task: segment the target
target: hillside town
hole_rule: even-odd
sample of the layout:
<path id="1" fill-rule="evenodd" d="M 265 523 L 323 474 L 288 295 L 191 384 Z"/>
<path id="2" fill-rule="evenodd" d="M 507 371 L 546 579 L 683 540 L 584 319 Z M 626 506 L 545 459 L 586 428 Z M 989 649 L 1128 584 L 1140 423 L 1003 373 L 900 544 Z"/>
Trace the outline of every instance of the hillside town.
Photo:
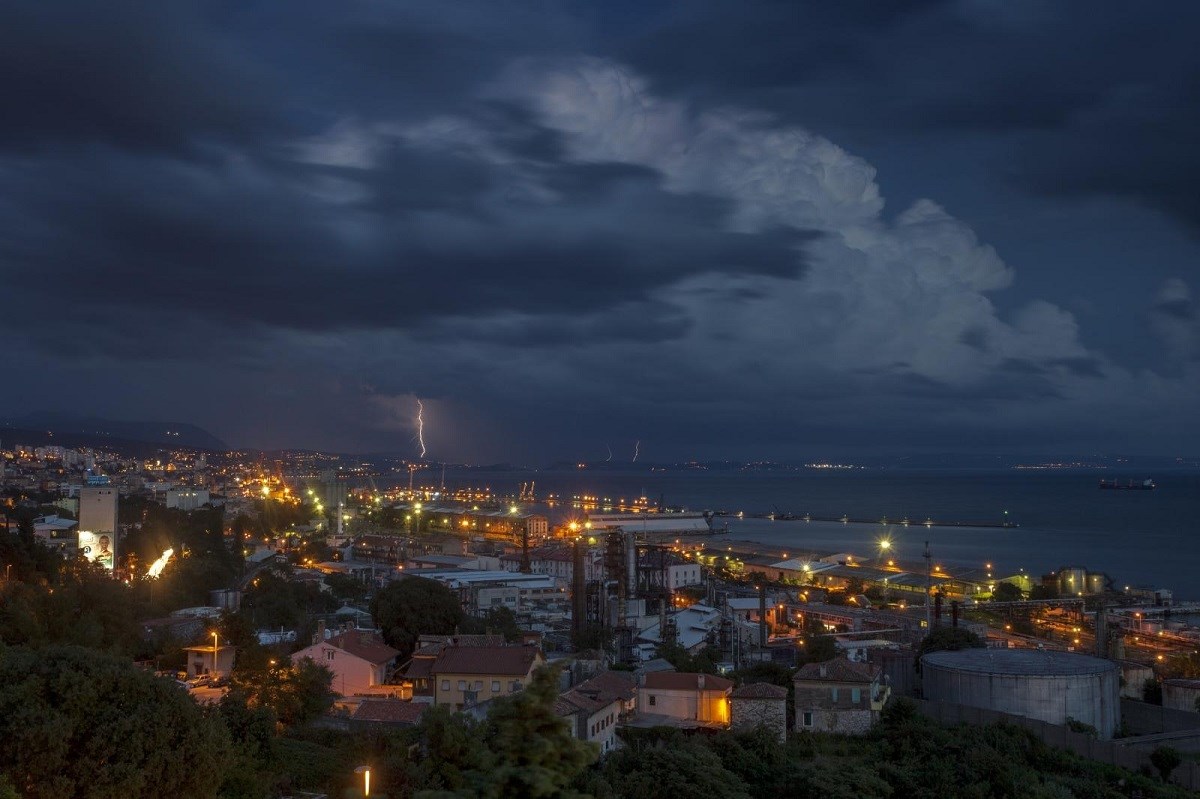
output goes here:
<path id="1" fill-rule="evenodd" d="M 379 491 L 364 476 L 307 455 L 271 468 L 240 453 L 166 451 L 149 460 L 89 449 L 16 445 L 0 451 L 6 543 L 4 642 L 22 644 L 12 615 L 48 571 L 84 570 L 129 595 L 119 600 L 137 631 L 127 650 L 139 664 L 204 706 L 219 706 L 231 691 L 262 696 L 261 680 L 299 687 L 314 674 L 329 698 L 304 717 L 306 725 L 346 732 L 415 729 L 436 708 L 484 723 L 495 708 L 526 691 L 549 666 L 556 675 L 552 711 L 572 737 L 607 758 L 640 731 L 674 729 L 685 735 L 760 731 L 781 745 L 798 735 L 869 735 L 892 705 L 905 700 L 937 723 L 988 724 L 1003 720 L 1087 757 L 1137 770 L 1162 748 L 1200 753 L 1200 673 L 1193 630 L 1171 622 L 1170 594 L 1109 596 L 1085 571 L 1041 577 L 897 562 L 887 550 L 801 559 L 719 545 L 710 518 L 651 507 L 595 508 L 581 513 L 535 496 L 531 487 L 516 498 L 495 496 L 485 489 L 455 492 L 399 482 Z M 1171 770 L 1176 783 L 1200 788 L 1200 768 L 1192 761 Z"/>

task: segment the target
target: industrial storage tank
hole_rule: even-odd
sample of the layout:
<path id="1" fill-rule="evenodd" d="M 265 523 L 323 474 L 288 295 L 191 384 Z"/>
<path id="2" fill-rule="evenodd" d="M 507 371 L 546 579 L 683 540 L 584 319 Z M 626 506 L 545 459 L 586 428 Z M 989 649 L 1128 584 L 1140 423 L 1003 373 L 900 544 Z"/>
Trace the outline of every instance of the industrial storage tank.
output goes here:
<path id="1" fill-rule="evenodd" d="M 922 657 L 922 678 L 924 698 L 931 700 L 992 710 L 1062 725 L 1070 719 L 1090 725 L 1106 740 L 1112 737 L 1120 723 L 1120 670 L 1115 662 L 1080 654 L 1045 650 L 975 648 L 966 650 L 933 652 Z"/>
<path id="2" fill-rule="evenodd" d="M 1074 596 L 1082 594 L 1087 591 L 1087 569 L 1080 567 L 1063 567 L 1057 572 L 1058 586 L 1058 593 L 1063 596 Z"/>

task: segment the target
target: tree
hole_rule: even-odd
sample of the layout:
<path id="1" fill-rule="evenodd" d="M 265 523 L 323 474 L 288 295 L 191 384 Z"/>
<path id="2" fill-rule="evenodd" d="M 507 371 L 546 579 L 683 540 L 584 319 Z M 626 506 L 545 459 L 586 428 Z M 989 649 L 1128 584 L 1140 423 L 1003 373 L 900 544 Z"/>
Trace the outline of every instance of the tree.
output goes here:
<path id="1" fill-rule="evenodd" d="M 506 641 L 512 643 L 521 640 L 524 631 L 518 624 L 515 616 L 509 608 L 501 606 L 489 609 L 482 619 L 482 632 L 486 634 L 496 634 L 503 635 Z"/>
<path id="2" fill-rule="evenodd" d="M 1168 782 L 1171 774 L 1182 762 L 1182 755 L 1172 747 L 1163 745 L 1156 748 L 1151 752 L 1150 757 L 1151 762 L 1158 771 L 1163 781 Z"/>
<path id="3" fill-rule="evenodd" d="M 554 705 L 559 695 L 559 668 L 541 667 L 535 672 L 529 685 L 524 691 L 498 701 L 489 713 L 484 728 L 484 738 L 491 753 L 491 762 L 481 785 L 476 781 L 480 797 L 563 797 L 566 788 L 598 755 L 597 746 L 574 739 L 567 723 L 555 712 Z"/>
<path id="4" fill-rule="evenodd" d="M 666 747 L 648 747 L 637 750 L 631 748 L 621 749 L 608 757 L 604 765 L 603 777 L 612 795 L 626 799 L 655 799 L 666 796 L 685 796 L 691 799 L 750 799 L 751 795 L 746 784 L 734 773 L 725 767 L 720 758 L 708 747 L 692 738 Z"/>
<path id="5" fill-rule="evenodd" d="M 267 708 L 282 725 L 289 726 L 300 725 L 321 715 L 331 706 L 334 696 L 331 689 L 332 673 L 324 666 L 306 657 L 298 663 L 269 667 L 263 671 L 235 671 L 233 682 L 235 687 L 243 695 L 250 706 Z"/>
<path id="6" fill-rule="evenodd" d="M 329 588 L 334 597 L 343 601 L 351 601 L 360 599 L 366 595 L 366 587 L 362 581 L 350 575 L 335 573 L 324 576 L 324 582 Z"/>
<path id="7" fill-rule="evenodd" d="M 1057 598 L 1057 593 L 1052 587 L 1045 585 L 1040 584 L 1032 586 L 1029 596 L 1030 600 L 1044 600 Z"/>
<path id="8" fill-rule="evenodd" d="M 579 741 L 572 736 L 568 724 L 554 712 L 554 704 L 559 695 L 558 668 L 543 667 L 536 671 L 528 687 L 522 692 L 495 701 L 485 721 L 479 724 L 436 707 L 428 712 L 420 727 L 424 741 L 424 756 L 416 770 L 426 789 L 415 794 L 422 799 L 438 797 L 479 797 L 483 799 L 501 799 L 505 797 L 566 797 L 574 794 L 567 788 L 598 755 L 595 745 Z"/>
<path id="9" fill-rule="evenodd" d="M 1143 701 L 1149 704 L 1161 705 L 1163 700 L 1162 684 L 1156 679 L 1152 677 L 1146 679 L 1143 684 Z"/>
<path id="10" fill-rule="evenodd" d="M 1006 582 L 1001 582 L 996 585 L 992 595 L 992 600 L 999 602 L 1015 602 L 1020 601 L 1024 598 L 1024 594 L 1018 586 L 1012 583 Z"/>
<path id="11" fill-rule="evenodd" d="M 0 650 L 0 769 L 27 799 L 146 797 L 170 796 L 213 797 L 222 780 L 231 759 L 230 737 L 218 719 L 204 713 L 186 693 L 171 682 L 134 667 L 130 662 L 81 647 L 53 646 L 34 651 L 20 646 Z"/>
<path id="12" fill-rule="evenodd" d="M 371 603 L 371 611 L 374 621 L 380 628 L 387 643 L 400 651 L 401 661 L 410 657 L 420 634 L 453 634 L 463 621 L 464 615 L 457 595 L 442 583 L 424 578 L 407 578 L 391 583 L 377 593 Z"/>
<path id="13" fill-rule="evenodd" d="M 947 650 L 953 651 L 971 648 L 982 648 L 986 646 L 985 642 L 975 633 L 963 627 L 937 627 L 922 640 L 918 650 L 918 656 L 922 656 L 931 652 Z"/>

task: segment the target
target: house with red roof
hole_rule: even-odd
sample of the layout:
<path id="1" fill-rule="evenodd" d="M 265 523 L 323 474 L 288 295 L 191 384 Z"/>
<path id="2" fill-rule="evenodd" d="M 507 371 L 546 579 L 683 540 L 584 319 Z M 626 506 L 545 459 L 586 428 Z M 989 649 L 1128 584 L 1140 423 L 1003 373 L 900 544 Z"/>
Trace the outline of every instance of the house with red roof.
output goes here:
<path id="1" fill-rule="evenodd" d="M 333 673 L 332 690 L 343 696 L 374 695 L 385 695 L 399 692 L 399 686 L 388 685 L 387 681 L 394 669 L 399 651 L 387 645 L 378 634 L 372 631 L 350 629 L 300 650 L 292 655 L 292 661 L 297 664 L 307 658 L 327 668 Z"/>
<path id="2" fill-rule="evenodd" d="M 538 647 L 519 645 L 497 646 L 472 646 L 452 645 L 443 647 L 428 665 L 428 685 L 432 686 L 433 705 L 449 705 L 458 710 L 502 696 L 506 696 L 523 690 L 529 683 L 535 670 L 546 662 Z"/>
<path id="3" fill-rule="evenodd" d="M 642 674 L 638 694 L 638 715 L 663 716 L 682 721 L 690 721 L 716 725 L 728 725 L 730 721 L 730 704 L 729 697 L 734 685 L 733 681 L 714 675 L 665 671 Z"/>
<path id="4" fill-rule="evenodd" d="M 632 673 L 602 672 L 561 694 L 554 706 L 555 713 L 569 722 L 572 735 L 579 740 L 596 743 L 603 755 L 617 748 L 616 725 L 626 719 L 636 699 L 636 679 Z"/>

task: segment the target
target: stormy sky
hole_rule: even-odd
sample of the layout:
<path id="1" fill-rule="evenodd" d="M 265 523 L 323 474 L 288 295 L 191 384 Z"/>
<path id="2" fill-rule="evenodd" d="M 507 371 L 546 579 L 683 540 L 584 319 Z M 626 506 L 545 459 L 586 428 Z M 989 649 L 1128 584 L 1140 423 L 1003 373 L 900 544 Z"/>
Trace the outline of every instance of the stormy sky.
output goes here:
<path id="1" fill-rule="evenodd" d="M 1197 453 L 1200 385 L 1200 51 L 1194 45 L 1200 6 L 1027 0 L 574 2 L 10 2 L 0 7 L 0 336 L 5 367 L 0 415 L 13 419 L 38 411 L 195 422 L 235 445 L 412 453 L 417 396 L 424 402 L 429 458 L 465 461 L 629 458 L 638 439 L 643 459 L 802 458 L 928 451 Z"/>

